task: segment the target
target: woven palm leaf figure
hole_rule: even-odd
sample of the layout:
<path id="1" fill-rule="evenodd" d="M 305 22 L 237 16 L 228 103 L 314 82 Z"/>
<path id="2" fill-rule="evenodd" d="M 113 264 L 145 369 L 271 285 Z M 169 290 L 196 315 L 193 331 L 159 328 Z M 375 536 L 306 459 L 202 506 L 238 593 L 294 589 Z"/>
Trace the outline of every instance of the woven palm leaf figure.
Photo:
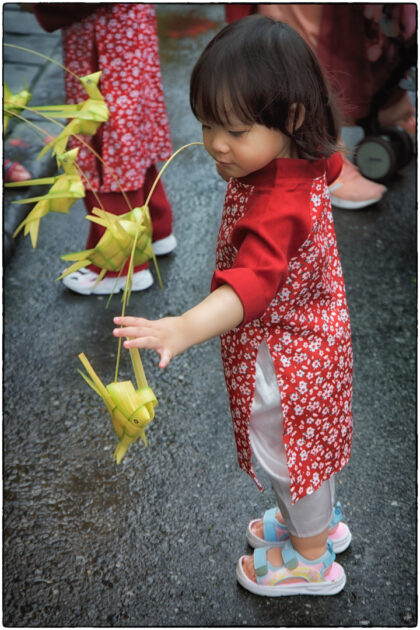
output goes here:
<path id="1" fill-rule="evenodd" d="M 119 440 L 113 456 L 118 465 L 130 446 L 140 437 L 147 447 L 145 428 L 154 419 L 154 410 L 157 400 L 152 390 L 148 385 L 138 350 L 129 350 L 137 382 L 137 390 L 131 381 L 113 382 L 104 387 L 104 385 L 83 353 L 78 356 L 89 376 L 79 370 L 81 375 L 89 385 L 103 400 L 111 417 L 113 428 Z"/>
<path id="2" fill-rule="evenodd" d="M 41 218 L 52 212 L 66 214 L 77 199 L 85 197 L 85 191 L 83 183 L 75 163 L 78 151 L 78 149 L 74 149 L 56 157 L 58 165 L 65 172 L 57 176 L 34 179 L 6 184 L 6 187 L 15 187 L 41 185 L 52 185 L 49 191 L 43 195 L 19 200 L 12 202 L 15 204 L 23 204 L 36 202 L 35 206 L 14 232 L 14 237 L 24 228 L 24 235 L 30 234 L 32 245 L 35 249 L 37 242 L 40 222 Z"/>
<path id="3" fill-rule="evenodd" d="M 62 259 L 68 261 L 75 261 L 73 265 L 67 268 L 58 279 L 59 280 L 73 272 L 92 264 L 101 269 L 97 281 L 98 282 L 103 278 L 107 271 L 121 272 L 128 259 L 132 256 L 132 266 L 138 266 L 153 258 L 156 266 L 155 257 L 152 246 L 152 228 L 148 206 L 137 207 L 122 215 L 115 215 L 98 208 L 94 208 L 91 215 L 86 215 L 87 219 L 105 227 L 105 232 L 94 248 L 64 255 Z"/>
<path id="4" fill-rule="evenodd" d="M 80 103 L 74 104 L 30 107 L 30 111 L 44 112 L 51 118 L 65 118 L 72 119 L 58 135 L 42 149 L 38 156 L 38 160 L 52 148 L 52 155 L 59 155 L 65 151 L 70 137 L 79 134 L 89 136 L 95 135 L 100 125 L 108 120 L 109 116 L 109 111 L 104 99 L 98 87 L 101 71 L 79 78 L 89 97 L 88 99 Z"/>
<path id="5" fill-rule="evenodd" d="M 20 113 L 31 99 L 32 95 L 26 88 L 15 94 L 13 94 L 7 84 L 4 83 L 3 117 L 3 133 L 5 134 L 10 119 L 16 114 Z"/>

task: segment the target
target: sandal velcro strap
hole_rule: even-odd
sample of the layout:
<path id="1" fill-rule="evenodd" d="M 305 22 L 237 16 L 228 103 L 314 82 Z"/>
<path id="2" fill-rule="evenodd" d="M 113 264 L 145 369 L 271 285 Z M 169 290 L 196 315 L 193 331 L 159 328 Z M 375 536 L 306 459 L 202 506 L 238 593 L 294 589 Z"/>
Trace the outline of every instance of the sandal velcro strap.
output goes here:
<path id="1" fill-rule="evenodd" d="M 318 559 L 314 561 L 310 561 L 302 557 L 293 547 L 289 539 L 282 548 L 283 563 L 291 572 L 299 566 L 299 560 L 304 564 L 308 565 L 322 563 L 323 567 L 320 571 L 321 576 L 324 577 L 325 572 L 333 563 L 336 557 L 330 541 L 327 542 L 327 551 Z"/>
<path id="2" fill-rule="evenodd" d="M 284 565 L 290 570 L 296 569 L 299 563 L 298 558 L 298 554 L 292 546 L 289 540 L 282 549 L 282 553 L 283 561 Z"/>
<path id="3" fill-rule="evenodd" d="M 280 526 L 276 518 L 276 515 L 279 511 L 277 507 L 265 511 L 263 518 L 263 530 L 264 540 L 270 542 L 275 542 L 279 539 L 276 533 L 276 523 Z"/>
<path id="4" fill-rule="evenodd" d="M 325 554 L 320 558 L 320 562 L 322 560 L 324 566 L 322 570 L 320 572 L 323 578 L 325 573 L 325 572 L 333 563 L 336 557 L 336 556 L 333 550 L 332 543 L 329 541 L 327 541 L 327 550 Z"/>
<path id="5" fill-rule="evenodd" d="M 326 571 L 330 568 L 335 559 L 335 554 L 330 542 L 327 543 L 327 550 L 321 557 L 314 560 L 307 560 L 296 551 L 289 540 L 281 548 L 283 563 L 282 567 L 274 567 L 267 558 L 267 552 L 272 548 L 268 547 L 255 548 L 253 557 L 255 574 L 258 584 L 262 584 L 268 573 L 272 573 L 272 577 L 276 577 L 278 583 L 295 576 L 303 580 L 310 582 L 322 582 L 326 580 L 325 575 Z M 285 574 L 285 569 L 290 573 Z"/>
<path id="6" fill-rule="evenodd" d="M 334 508 L 333 514 L 329 527 L 331 528 L 338 524 L 338 523 L 342 521 L 343 516 L 341 503 L 337 502 Z"/>
<path id="7" fill-rule="evenodd" d="M 267 560 L 266 556 L 267 548 L 265 547 L 258 548 L 254 550 L 254 567 L 255 573 L 257 577 L 264 577 L 268 573 Z"/>

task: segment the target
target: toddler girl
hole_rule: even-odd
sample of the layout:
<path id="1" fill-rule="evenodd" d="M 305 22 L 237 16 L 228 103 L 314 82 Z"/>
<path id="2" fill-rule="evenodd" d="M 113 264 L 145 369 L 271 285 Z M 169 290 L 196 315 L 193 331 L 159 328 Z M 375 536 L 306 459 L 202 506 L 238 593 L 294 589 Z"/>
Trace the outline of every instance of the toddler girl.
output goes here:
<path id="1" fill-rule="evenodd" d="M 331 96 L 312 50 L 291 27 L 262 16 L 251 16 L 225 27 L 204 50 L 192 73 L 190 98 L 193 112 L 202 123 L 204 146 L 215 161 L 218 173 L 229 182 L 217 245 L 216 266 L 209 297 L 182 315 L 153 321 L 134 317 L 116 317 L 114 335 L 127 337 L 125 347 L 154 348 L 160 355 L 160 368 L 167 367 L 172 357 L 216 335 L 221 335 L 222 356 L 240 465 L 259 485 L 251 461 L 252 452 L 270 480 L 279 505 L 248 525 L 247 536 L 255 555 L 239 558 L 236 577 L 245 588 L 259 595 L 335 594 L 345 586 L 345 572 L 334 560 L 336 552 L 346 549 L 352 536 L 342 521 L 339 506 L 334 507 L 334 475 L 346 465 L 350 454 L 351 436 L 352 355 L 350 325 L 327 184 L 337 178 L 343 161 L 335 150 L 339 125 Z"/>

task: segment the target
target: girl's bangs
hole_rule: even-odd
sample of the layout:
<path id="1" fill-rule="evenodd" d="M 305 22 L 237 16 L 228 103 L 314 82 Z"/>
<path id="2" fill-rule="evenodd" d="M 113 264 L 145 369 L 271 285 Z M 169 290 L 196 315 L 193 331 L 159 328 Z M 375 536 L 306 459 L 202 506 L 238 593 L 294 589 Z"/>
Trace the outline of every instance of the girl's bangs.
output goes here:
<path id="1" fill-rule="evenodd" d="M 247 100 L 246 95 L 248 91 L 246 83 L 246 78 L 244 72 L 234 73 L 231 74 L 225 67 L 224 73 L 220 68 L 218 73 L 213 69 L 210 75 L 206 77 L 204 72 L 200 76 L 200 81 L 195 85 L 191 95 L 192 99 L 192 106 L 194 115 L 201 121 L 211 122 L 223 126 L 230 125 L 233 116 L 245 123 L 254 123 L 256 118 L 255 114 L 247 104 Z"/>

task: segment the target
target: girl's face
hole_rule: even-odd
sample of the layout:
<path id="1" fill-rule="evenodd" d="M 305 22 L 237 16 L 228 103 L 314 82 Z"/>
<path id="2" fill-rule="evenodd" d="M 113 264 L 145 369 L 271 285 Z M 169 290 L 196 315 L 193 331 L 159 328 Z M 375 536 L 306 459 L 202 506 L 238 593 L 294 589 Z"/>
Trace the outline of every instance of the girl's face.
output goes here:
<path id="1" fill-rule="evenodd" d="M 290 138 L 277 129 L 272 129 L 256 123 L 252 124 L 244 123 L 232 115 L 229 124 L 223 125 L 202 121 L 203 141 L 206 149 L 210 155 L 216 162 L 216 167 L 219 174 L 226 180 L 232 177 L 242 177 L 260 169 L 276 158 L 288 158 L 293 157 L 292 143 Z"/>

